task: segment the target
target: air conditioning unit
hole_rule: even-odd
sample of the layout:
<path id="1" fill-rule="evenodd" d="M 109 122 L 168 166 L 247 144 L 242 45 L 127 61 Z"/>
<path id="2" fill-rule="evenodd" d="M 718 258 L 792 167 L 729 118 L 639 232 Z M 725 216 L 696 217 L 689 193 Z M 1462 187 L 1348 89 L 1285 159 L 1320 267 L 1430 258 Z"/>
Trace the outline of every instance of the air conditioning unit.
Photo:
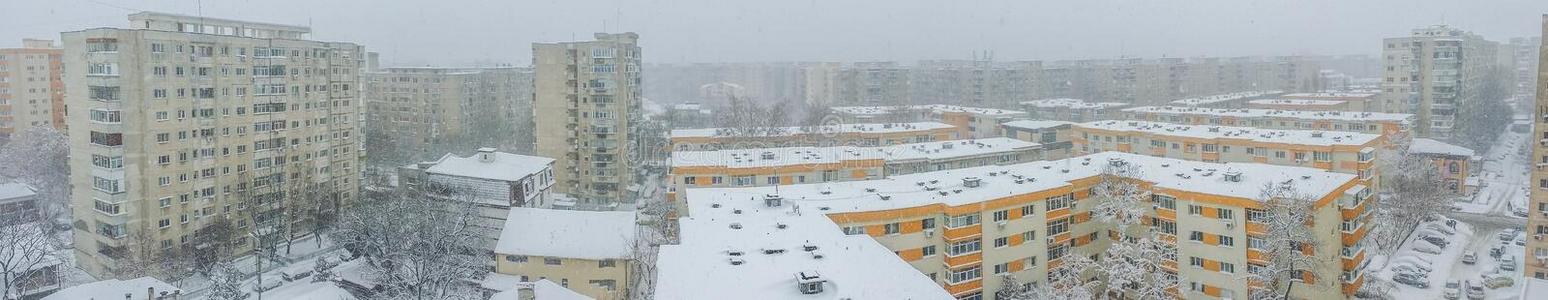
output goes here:
<path id="1" fill-rule="evenodd" d="M 1235 224 L 1233 221 L 1229 220 L 1222 220 L 1222 222 L 1228 230 L 1229 229 L 1234 229 Z"/>
<path id="2" fill-rule="evenodd" d="M 996 224 L 998 228 L 1002 228 L 1002 229 L 1007 225 L 1008 221 L 1004 220 L 1000 220 L 1002 221 L 997 221 Z"/>
<path id="3" fill-rule="evenodd" d="M 1046 243 L 1052 245 L 1050 244 L 1054 244 L 1056 242 L 1055 238 L 1050 236 L 1051 237 L 1046 237 Z"/>
<path id="4" fill-rule="evenodd" d="M 934 233 L 935 233 L 935 229 L 931 228 L 933 229 L 927 229 L 923 230 L 924 236 L 927 237 L 933 237 Z"/>

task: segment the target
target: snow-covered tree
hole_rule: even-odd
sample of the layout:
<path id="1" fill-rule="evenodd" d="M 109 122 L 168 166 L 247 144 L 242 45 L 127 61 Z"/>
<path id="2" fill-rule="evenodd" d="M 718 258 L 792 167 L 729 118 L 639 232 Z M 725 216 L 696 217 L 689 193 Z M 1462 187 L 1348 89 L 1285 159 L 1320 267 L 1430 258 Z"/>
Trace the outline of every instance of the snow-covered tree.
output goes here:
<path id="1" fill-rule="evenodd" d="M 1004 300 L 1032 300 L 1030 289 L 1025 285 L 1013 274 L 1006 274 L 1000 275 L 1001 279 L 1001 288 L 995 292 L 995 299 Z"/>
<path id="2" fill-rule="evenodd" d="M 364 199 L 341 216 L 338 227 L 333 233 L 335 240 L 354 254 L 366 258 L 372 276 L 381 281 L 390 296 L 405 299 L 438 299 L 460 293 L 463 281 L 484 270 L 484 264 L 488 259 L 482 246 L 481 233 L 477 226 L 478 215 L 471 201 L 443 200 L 444 195 L 433 196 L 418 192 L 404 190 L 373 199 Z"/>
<path id="3" fill-rule="evenodd" d="M 1258 286 L 1249 291 L 1249 299 L 1258 300 L 1271 300 L 1286 299 L 1301 273 L 1316 270 L 1320 263 L 1312 257 L 1306 255 L 1304 251 L 1318 247 L 1318 240 L 1308 223 L 1312 220 L 1312 206 L 1315 202 L 1315 198 L 1297 191 L 1293 186 L 1272 182 L 1264 185 L 1260 191 L 1259 200 L 1263 207 L 1263 217 L 1256 219 L 1250 213 L 1248 221 L 1264 224 L 1266 232 L 1262 238 L 1262 248 L 1257 249 L 1266 257 L 1267 265 L 1250 266 L 1244 277 L 1250 286 Z"/>
<path id="4" fill-rule="evenodd" d="M 1168 262 L 1176 263 L 1176 249 L 1172 243 L 1161 239 L 1160 234 L 1154 231 L 1131 231 L 1144 221 L 1152 206 L 1149 200 L 1152 194 L 1143 181 L 1137 179 L 1142 171 L 1137 167 L 1122 161 L 1110 161 L 1104 169 L 1097 184 L 1092 188 L 1092 199 L 1098 202 L 1093 210 L 1094 218 L 1115 226 L 1120 238 L 1104 251 L 1105 255 L 1096 264 L 1098 273 L 1104 277 L 1106 285 L 1105 295 L 1130 299 L 1168 299 L 1172 297 L 1169 291 L 1177 288 L 1180 281 L 1176 275 L 1167 273 L 1161 267 Z"/>
<path id="5" fill-rule="evenodd" d="M 1375 227 L 1370 234 L 1372 244 L 1383 253 L 1394 251 L 1415 225 L 1428 217 L 1448 211 L 1456 194 L 1442 186 L 1433 161 L 1427 158 L 1409 153 L 1405 144 L 1399 143 L 1379 154 L 1377 167 L 1382 173 L 1377 203 L 1367 208 L 1375 211 L 1375 223 L 1392 225 Z"/>
<path id="6" fill-rule="evenodd" d="M 785 133 L 783 128 L 790 120 L 787 105 L 782 102 L 778 102 L 766 107 L 759 105 L 750 99 L 733 97 L 727 107 L 717 110 L 715 122 L 716 127 L 726 130 L 725 135 L 751 137 L 756 137 L 776 135 Z"/>
<path id="7" fill-rule="evenodd" d="M 1082 253 L 1072 252 L 1060 258 L 1061 264 L 1048 270 L 1048 281 L 1040 285 L 1035 285 L 1026 291 L 1024 295 L 1017 295 L 1014 299 L 1080 300 L 1097 299 L 1096 291 L 1102 282 L 1090 280 L 1083 275 L 1095 268 L 1095 262 Z"/>
<path id="8" fill-rule="evenodd" d="M 207 299 L 214 300 L 240 300 L 248 298 L 248 294 L 243 288 L 243 282 L 248 276 L 237 269 L 229 262 L 220 262 L 211 267 L 208 277 L 210 282 Z"/>
<path id="9" fill-rule="evenodd" d="M 1094 219 L 1117 226 L 1118 232 L 1126 234 L 1128 227 L 1142 223 L 1146 214 L 1151 211 L 1151 192 L 1147 187 L 1145 182 L 1136 178 L 1142 176 L 1142 170 L 1136 166 L 1122 161 L 1111 161 L 1099 176 L 1099 181 L 1092 189 L 1092 199 L 1099 202 L 1092 210 Z"/>
<path id="10" fill-rule="evenodd" d="M 10 291 L 30 280 L 40 281 L 55 280 L 59 278 L 49 278 L 47 273 L 30 273 L 45 267 L 61 263 L 60 258 L 56 256 L 55 241 L 36 226 L 30 224 L 8 225 L 0 224 L 0 279 L 4 279 L 0 292 Z"/>
<path id="11" fill-rule="evenodd" d="M 56 220 L 69 219 L 70 211 L 70 188 L 68 157 L 69 152 L 68 141 L 64 133 L 50 127 L 37 126 L 25 129 L 12 136 L 9 142 L 0 147 L 0 182 L 13 181 L 24 183 L 36 189 L 40 200 L 38 211 L 40 220 L 51 223 Z M 43 226 L 39 228 L 50 236 L 55 236 L 55 226 Z"/>

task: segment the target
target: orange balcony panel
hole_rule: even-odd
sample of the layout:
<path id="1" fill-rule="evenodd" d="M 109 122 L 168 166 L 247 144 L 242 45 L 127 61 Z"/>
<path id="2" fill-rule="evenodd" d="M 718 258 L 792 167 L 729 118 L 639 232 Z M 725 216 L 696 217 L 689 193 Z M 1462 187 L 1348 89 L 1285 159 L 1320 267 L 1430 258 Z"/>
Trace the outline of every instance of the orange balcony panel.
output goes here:
<path id="1" fill-rule="evenodd" d="M 981 236 L 982 232 L 982 224 L 974 224 L 976 225 L 954 228 L 945 228 L 943 236 L 947 241 L 955 241 Z"/>
<path id="2" fill-rule="evenodd" d="M 1052 259 L 1054 260 L 1049 260 L 1047 263 L 1047 270 L 1054 270 L 1060 266 L 1062 265 L 1062 259 Z"/>
<path id="3" fill-rule="evenodd" d="M 1266 235 L 1266 224 L 1259 223 L 1253 222 L 1245 222 L 1246 232 L 1250 235 L 1257 235 L 1259 236 Z"/>
<path id="4" fill-rule="evenodd" d="M 1266 156 L 1255 156 L 1252 160 L 1256 163 L 1267 163 L 1268 159 Z"/>
<path id="5" fill-rule="evenodd" d="M 1155 148 L 1151 148 L 1151 153 L 1149 153 L 1153 156 L 1165 156 L 1167 151 L 1166 152 L 1167 149 L 1163 147 L 1153 147 Z"/>
<path id="6" fill-rule="evenodd" d="M 1117 148 L 1118 151 L 1127 153 L 1132 152 L 1132 145 L 1130 144 L 1119 144 L 1118 143 Z"/>
<path id="7" fill-rule="evenodd" d="M 1046 219 L 1052 221 L 1072 215 L 1071 214 L 1071 209 L 1067 208 L 1059 209 L 1060 210 L 1049 211 L 1046 216 Z"/>
<path id="8" fill-rule="evenodd" d="M 1341 216 L 1343 220 L 1350 220 L 1358 216 L 1366 211 L 1366 204 L 1370 201 L 1366 200 L 1362 200 L 1360 204 L 1355 207 L 1346 209 L 1341 209 Z"/>
<path id="9" fill-rule="evenodd" d="M 1342 241 L 1344 246 L 1352 246 L 1365 237 L 1369 230 L 1369 224 L 1364 224 L 1354 232 L 1346 233 L 1341 233 L 1342 237 Z"/>
<path id="10" fill-rule="evenodd" d="M 1176 221 L 1176 210 L 1166 209 L 1162 209 L 1157 209 L 1156 212 L 1157 217 L 1163 219 L 1171 221 Z"/>
<path id="11" fill-rule="evenodd" d="M 1162 264 L 1162 267 L 1172 271 L 1177 271 L 1177 263 L 1178 262 L 1174 261 L 1163 260 L 1161 266 Z"/>
<path id="12" fill-rule="evenodd" d="M 956 256 L 946 256 L 944 261 L 948 268 L 957 268 L 979 263 L 982 262 L 982 251 Z"/>
<path id="13" fill-rule="evenodd" d="M 1217 152 L 1205 152 L 1201 153 L 1201 159 L 1204 161 L 1218 161 L 1220 156 L 1221 155 Z"/>
<path id="14" fill-rule="evenodd" d="M 1313 163 L 1313 167 L 1320 169 L 1327 170 L 1331 170 L 1333 165 L 1332 162 L 1314 161 Z"/>
<path id="15" fill-rule="evenodd" d="M 1353 270 L 1357 267 L 1359 263 L 1363 261 L 1365 257 L 1365 250 L 1361 249 L 1355 256 L 1342 258 L 1343 266 L 1343 270 L 1348 271 Z"/>
<path id="16" fill-rule="evenodd" d="M 954 296 L 960 296 L 977 291 L 982 290 L 982 278 L 954 284 L 948 283 L 946 285 L 946 290 Z"/>
<path id="17" fill-rule="evenodd" d="M 1256 262 L 1266 264 L 1267 262 L 1266 258 L 1264 253 L 1258 250 L 1248 249 L 1247 252 L 1247 257 L 1249 262 Z"/>
<path id="18" fill-rule="evenodd" d="M 1052 244 L 1061 244 L 1067 242 L 1072 239 L 1071 238 L 1071 234 L 1067 232 L 1066 232 L 1054 236 L 1054 243 Z"/>
<path id="19" fill-rule="evenodd" d="M 1365 272 L 1361 272 L 1355 279 L 1353 282 L 1349 282 L 1343 283 L 1343 295 L 1354 295 L 1363 285 L 1365 274 Z"/>

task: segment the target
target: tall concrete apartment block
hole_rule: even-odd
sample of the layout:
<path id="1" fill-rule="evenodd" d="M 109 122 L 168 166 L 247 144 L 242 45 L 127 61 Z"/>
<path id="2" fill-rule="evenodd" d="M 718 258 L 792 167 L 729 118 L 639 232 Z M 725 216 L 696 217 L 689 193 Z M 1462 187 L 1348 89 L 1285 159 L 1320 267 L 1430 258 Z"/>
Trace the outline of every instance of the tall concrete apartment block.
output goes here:
<path id="1" fill-rule="evenodd" d="M 64 124 L 63 119 L 65 111 L 63 102 L 64 88 L 61 78 L 61 49 L 55 46 L 51 40 L 24 39 L 21 48 L 8 48 L 0 49 L 0 140 L 4 140 L 13 134 L 34 126 L 47 126 L 63 129 Z"/>
<path id="2" fill-rule="evenodd" d="M 96 28 L 63 33 L 66 103 L 79 112 L 68 115 L 75 254 L 80 267 L 99 278 L 118 277 L 127 258 L 160 256 L 160 250 L 200 249 L 222 240 L 231 243 L 232 254 L 248 253 L 260 240 L 263 244 L 312 233 L 312 217 L 333 214 L 353 200 L 358 189 L 359 137 L 356 110 L 362 47 L 351 43 L 310 41 L 307 27 L 144 12 L 129 15 L 130 28 Z M 235 225 L 229 236 L 217 236 L 203 229 L 224 219 Z"/>
<path id="3" fill-rule="evenodd" d="M 579 208 L 604 208 L 625 200 L 629 196 L 625 189 L 632 181 L 631 151 L 637 147 L 631 138 L 641 115 L 641 49 L 637 43 L 639 35 L 630 32 L 617 34 L 597 33 L 594 41 L 533 43 L 534 107 L 537 155 L 556 159 L 554 171 L 557 180 L 556 191 L 567 194 L 576 199 Z"/>
<path id="4" fill-rule="evenodd" d="M 1484 84 L 1483 80 L 1484 74 L 1497 64 L 1498 44 L 1466 31 L 1442 25 L 1428 27 L 1415 29 L 1406 37 L 1385 38 L 1383 48 L 1382 99 L 1376 103 L 1377 111 L 1411 113 L 1418 116 L 1417 130 L 1422 136 L 1448 137 L 1457 123 L 1458 109 L 1476 100 Z"/>
<path id="5" fill-rule="evenodd" d="M 1535 186 L 1530 193 L 1532 203 L 1529 209 L 1527 232 L 1530 238 L 1524 239 L 1527 243 L 1523 258 L 1525 262 L 1524 275 L 1534 278 L 1548 279 L 1548 238 L 1544 238 L 1548 233 L 1548 170 L 1541 163 L 1548 162 L 1548 145 L 1540 143 L 1534 145 L 1532 153 L 1535 161 L 1539 163 L 1532 170 L 1530 178 Z M 1533 115 L 1536 134 L 1548 136 L 1548 90 L 1544 90 L 1548 85 L 1548 64 L 1539 63 L 1537 67 L 1536 84 L 1536 107 Z M 1548 43 L 1542 43 L 1538 54 L 1539 62 L 1548 61 Z M 1548 37 L 1548 14 L 1543 14 L 1543 35 Z"/>
<path id="6" fill-rule="evenodd" d="M 365 130 L 366 145 L 385 161 L 405 164 L 438 158 L 448 152 L 486 147 L 493 147 L 509 153 L 529 153 L 532 148 L 532 69 L 513 67 L 464 68 L 412 68 L 388 68 L 363 74 L 366 113 L 372 127 Z"/>

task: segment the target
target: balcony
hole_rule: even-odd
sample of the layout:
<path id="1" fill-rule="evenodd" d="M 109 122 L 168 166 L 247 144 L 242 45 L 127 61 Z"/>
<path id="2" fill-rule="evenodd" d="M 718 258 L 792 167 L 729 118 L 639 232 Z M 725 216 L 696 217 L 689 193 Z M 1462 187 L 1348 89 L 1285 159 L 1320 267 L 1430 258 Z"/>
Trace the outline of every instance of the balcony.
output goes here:
<path id="1" fill-rule="evenodd" d="M 1341 209 L 1341 214 L 1342 220 L 1352 220 L 1361 215 L 1367 212 L 1366 206 L 1369 201 L 1361 200 L 1356 203 L 1354 207 L 1344 208 Z"/>
<path id="2" fill-rule="evenodd" d="M 1369 230 L 1369 226 L 1366 226 L 1365 222 L 1360 222 L 1354 230 L 1348 231 L 1341 231 L 1342 243 L 1345 246 L 1353 246 L 1365 237 Z"/>
<path id="3" fill-rule="evenodd" d="M 954 283 L 948 282 L 945 287 L 948 292 L 955 296 L 959 296 L 982 290 L 982 278 L 976 278 L 967 281 Z"/>
<path id="4" fill-rule="evenodd" d="M 1267 225 L 1262 223 L 1249 221 L 1245 222 L 1246 230 L 1247 234 L 1252 235 L 1261 236 L 1266 235 L 1267 231 Z"/>
<path id="5" fill-rule="evenodd" d="M 1356 270 L 1364 263 L 1366 256 L 1364 247 L 1355 246 L 1353 247 L 1345 247 L 1341 249 L 1341 258 L 1343 265 L 1343 270 L 1347 271 Z"/>
<path id="6" fill-rule="evenodd" d="M 944 227 L 943 237 L 947 242 L 958 241 L 982 236 L 982 224 L 975 224 L 973 225 L 965 226 L 953 228 L 954 227 Z"/>
<path id="7" fill-rule="evenodd" d="M 1344 295 L 1353 295 L 1362 287 L 1364 282 L 1365 272 L 1361 272 L 1350 278 L 1346 278 L 1347 280 L 1342 283 L 1342 291 Z"/>
<path id="8" fill-rule="evenodd" d="M 953 256 L 949 254 L 945 256 L 944 263 L 948 268 L 957 268 L 980 263 L 982 262 L 983 251 L 974 251 L 974 252 Z"/>

